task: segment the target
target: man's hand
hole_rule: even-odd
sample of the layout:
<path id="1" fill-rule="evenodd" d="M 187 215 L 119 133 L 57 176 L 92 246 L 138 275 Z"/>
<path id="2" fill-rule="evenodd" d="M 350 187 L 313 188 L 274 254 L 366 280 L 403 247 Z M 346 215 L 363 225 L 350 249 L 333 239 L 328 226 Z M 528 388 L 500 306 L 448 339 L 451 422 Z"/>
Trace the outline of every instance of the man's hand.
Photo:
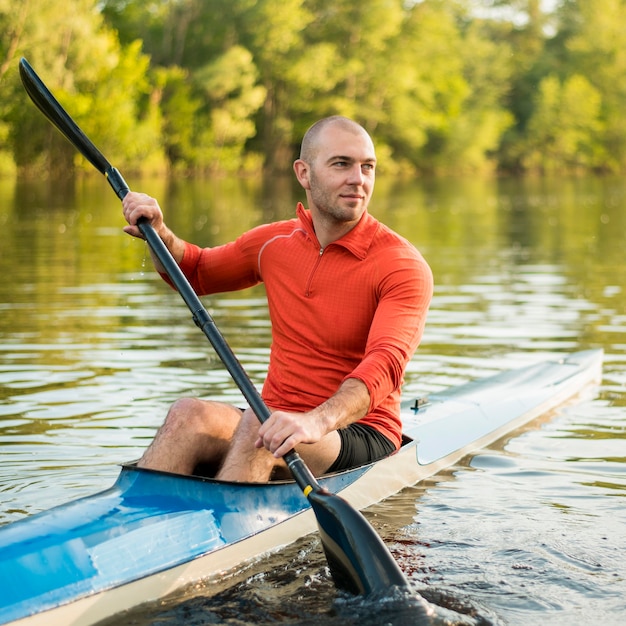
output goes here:
<path id="1" fill-rule="evenodd" d="M 162 211 L 156 199 L 144 193 L 129 192 L 122 201 L 123 215 L 129 225 L 122 230 L 130 235 L 144 240 L 144 238 L 137 224 L 140 218 L 145 218 L 165 244 L 169 250 L 176 262 L 180 264 L 184 255 L 185 242 L 179 238 L 165 225 Z M 151 251 L 152 260 L 155 267 L 161 274 L 165 271 L 158 259 Z"/>
<path id="2" fill-rule="evenodd" d="M 124 232 L 134 237 L 140 238 L 144 238 L 137 225 L 140 218 L 145 218 L 160 236 L 164 226 L 163 215 L 157 200 L 143 193 L 129 192 L 122 201 L 123 210 L 123 214 L 129 226 L 124 227 Z"/>
<path id="3" fill-rule="evenodd" d="M 320 417 L 315 415 L 315 411 L 304 413 L 294 413 L 282 411 L 275 411 L 261 426 L 259 430 L 259 436 L 254 445 L 258 448 L 264 447 L 273 454 L 276 458 L 280 458 L 300 443 L 310 444 L 318 442 L 329 430 Z"/>
<path id="4" fill-rule="evenodd" d="M 326 401 L 311 411 L 300 413 L 281 411 L 274 411 L 259 430 L 259 436 L 255 443 L 257 448 L 265 447 L 269 451 L 277 458 L 281 457 L 300 443 L 310 444 L 317 443 L 328 433 L 343 428 L 365 416 L 369 407 L 370 396 L 366 385 L 358 379 L 349 378 L 344 381 L 338 391 Z"/>

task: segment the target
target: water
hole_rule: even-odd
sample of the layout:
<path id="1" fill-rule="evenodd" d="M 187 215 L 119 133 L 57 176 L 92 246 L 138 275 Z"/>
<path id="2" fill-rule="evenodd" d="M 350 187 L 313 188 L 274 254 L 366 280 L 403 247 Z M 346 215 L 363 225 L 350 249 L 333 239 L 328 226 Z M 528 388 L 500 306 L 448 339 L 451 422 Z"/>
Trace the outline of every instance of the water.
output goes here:
<path id="1" fill-rule="evenodd" d="M 366 600 L 338 595 L 329 577 L 319 542 L 315 535 L 218 583 L 203 584 L 163 603 L 114 620 L 114 624 L 528 624 L 621 624 L 625 613 L 626 473 L 626 262 L 626 182 L 612 179 L 506 180 L 378 181 L 373 213 L 419 246 L 435 271 L 436 290 L 424 340 L 407 371 L 406 393 L 426 393 L 564 352 L 603 346 L 606 354 L 603 380 L 596 394 L 539 421 L 427 481 L 405 491 L 366 511 L 414 586 L 411 597 Z M 0 523 L 7 523 L 110 485 L 119 471 L 116 464 L 139 457 L 174 398 L 190 394 L 239 402 L 239 395 L 178 296 L 152 274 L 145 244 L 122 235 L 119 204 L 100 177 L 66 188 L 46 183 L 19 185 L 0 180 Z M 291 215 L 297 192 L 288 181 L 274 181 L 270 189 L 250 180 L 209 182 L 187 181 L 170 186 L 158 180 L 132 184 L 162 198 L 168 221 L 178 233 L 205 246 L 228 240 L 255 223 Z M 269 329 L 262 290 L 205 298 L 206 305 L 254 381 L 261 384 L 268 353 Z"/>

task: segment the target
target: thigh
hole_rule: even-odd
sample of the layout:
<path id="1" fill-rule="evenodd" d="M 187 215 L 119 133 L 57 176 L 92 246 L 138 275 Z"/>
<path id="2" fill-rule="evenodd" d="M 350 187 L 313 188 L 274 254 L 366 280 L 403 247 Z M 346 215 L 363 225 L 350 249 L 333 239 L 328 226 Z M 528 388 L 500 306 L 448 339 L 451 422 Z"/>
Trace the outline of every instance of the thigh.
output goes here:
<path id="1" fill-rule="evenodd" d="M 327 472 L 329 467 L 334 463 L 338 456 L 341 448 L 341 440 L 337 431 L 332 431 L 323 437 L 320 441 L 313 444 L 300 444 L 296 446 L 296 450 L 301 457 L 303 461 L 315 476 L 319 476 Z M 291 472 L 282 458 L 277 464 L 272 475 L 272 479 L 287 479 L 292 477 Z"/>
<path id="2" fill-rule="evenodd" d="M 315 476 L 323 475 L 335 462 L 341 450 L 341 440 L 338 431 L 331 431 L 319 441 L 313 444 L 300 444 L 295 448 Z"/>

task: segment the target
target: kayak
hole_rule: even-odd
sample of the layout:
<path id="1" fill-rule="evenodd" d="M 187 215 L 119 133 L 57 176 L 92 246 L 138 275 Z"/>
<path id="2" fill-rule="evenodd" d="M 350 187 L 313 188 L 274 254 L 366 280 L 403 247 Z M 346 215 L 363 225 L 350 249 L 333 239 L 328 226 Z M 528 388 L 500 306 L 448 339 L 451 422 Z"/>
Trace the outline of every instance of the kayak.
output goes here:
<path id="1" fill-rule="evenodd" d="M 316 530 L 316 521 L 309 502 L 293 479 L 266 483 L 231 483 L 198 476 L 183 476 L 139 468 L 133 463 L 123 465 L 115 483 L 108 489 L 0 527 L 0 624 L 87 626 L 145 602 L 154 601 L 186 585 L 223 576 Z M 578 398 L 599 382 L 602 372 L 603 350 L 596 349 L 577 352 L 507 371 L 421 398 L 406 399 L 402 404 L 404 442 L 399 452 L 377 462 L 319 478 L 320 484 L 361 510 L 458 462 L 462 458 L 502 438 L 519 427 Z"/>

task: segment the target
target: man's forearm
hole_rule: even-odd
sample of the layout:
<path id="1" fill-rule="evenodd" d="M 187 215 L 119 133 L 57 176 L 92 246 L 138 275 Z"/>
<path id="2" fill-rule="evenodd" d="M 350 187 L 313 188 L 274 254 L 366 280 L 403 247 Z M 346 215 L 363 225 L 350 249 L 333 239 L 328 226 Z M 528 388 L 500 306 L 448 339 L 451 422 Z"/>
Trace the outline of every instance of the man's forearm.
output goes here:
<path id="1" fill-rule="evenodd" d="M 160 232 L 158 233 L 161 238 L 172 255 L 177 264 L 181 263 L 184 255 L 185 247 L 185 242 L 179 238 L 168 228 L 164 225 Z M 153 252 L 154 251 L 150 250 L 152 261 L 156 271 L 162 274 L 165 273 L 165 270 L 160 262 Z"/>
<path id="2" fill-rule="evenodd" d="M 368 413 L 370 405 L 370 395 L 367 386 L 360 380 L 353 378 L 348 378 L 340 387 L 336 393 L 314 410 L 326 425 L 327 432 L 346 427 L 362 418 Z"/>

